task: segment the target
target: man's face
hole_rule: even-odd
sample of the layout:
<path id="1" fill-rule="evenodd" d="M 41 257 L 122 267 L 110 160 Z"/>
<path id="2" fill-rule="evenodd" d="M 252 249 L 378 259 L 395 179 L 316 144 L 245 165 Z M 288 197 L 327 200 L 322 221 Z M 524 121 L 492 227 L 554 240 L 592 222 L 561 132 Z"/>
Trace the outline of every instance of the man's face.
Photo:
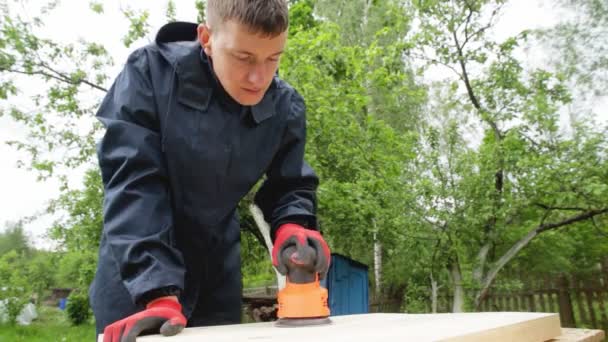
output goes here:
<path id="1" fill-rule="evenodd" d="M 221 84 L 231 97 L 242 105 L 252 106 L 260 102 L 270 85 L 279 65 L 279 60 L 285 46 L 287 37 L 286 31 L 275 37 L 267 37 L 249 32 L 248 27 L 235 21 L 231 20 L 224 23 L 218 28 L 210 28 L 203 24 L 199 25 L 198 32 L 198 38 L 206 54 L 212 58 L 214 71 Z"/>

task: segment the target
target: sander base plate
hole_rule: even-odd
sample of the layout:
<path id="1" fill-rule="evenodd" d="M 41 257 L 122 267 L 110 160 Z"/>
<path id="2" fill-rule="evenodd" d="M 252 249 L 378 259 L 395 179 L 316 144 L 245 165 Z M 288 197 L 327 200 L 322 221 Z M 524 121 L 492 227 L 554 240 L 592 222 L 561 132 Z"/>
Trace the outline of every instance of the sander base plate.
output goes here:
<path id="1" fill-rule="evenodd" d="M 275 326 L 280 327 L 300 327 L 315 326 L 331 324 L 332 322 L 329 317 L 315 317 L 311 318 L 281 318 L 276 321 Z"/>

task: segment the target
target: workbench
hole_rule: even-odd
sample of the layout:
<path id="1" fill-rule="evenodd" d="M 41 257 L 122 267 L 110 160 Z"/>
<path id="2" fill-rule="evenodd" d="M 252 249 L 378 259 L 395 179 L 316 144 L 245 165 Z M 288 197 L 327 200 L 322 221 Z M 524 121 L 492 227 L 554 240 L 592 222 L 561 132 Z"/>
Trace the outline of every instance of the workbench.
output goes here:
<path id="1" fill-rule="evenodd" d="M 604 332 L 600 330 L 574 329 L 561 329 L 559 314 L 543 313 L 492 312 L 490 313 L 424 314 L 391 314 L 381 313 L 338 316 L 331 317 L 332 324 L 323 326 L 293 327 L 288 328 L 278 327 L 272 322 L 206 327 L 188 328 L 178 335 L 168 338 L 158 335 L 139 337 L 138 342 L 244 342 L 248 341 L 279 342 L 339 342 L 414 341 L 418 342 L 435 341 L 458 342 L 500 342 L 504 341 L 531 342 L 599 342 L 604 341 Z"/>

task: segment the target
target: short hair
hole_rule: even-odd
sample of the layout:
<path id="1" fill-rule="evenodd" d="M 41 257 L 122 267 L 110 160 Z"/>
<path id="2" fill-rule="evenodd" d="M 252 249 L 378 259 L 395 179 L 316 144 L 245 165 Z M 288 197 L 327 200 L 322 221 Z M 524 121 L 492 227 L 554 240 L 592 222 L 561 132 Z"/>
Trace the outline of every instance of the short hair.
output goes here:
<path id="1" fill-rule="evenodd" d="M 287 30 L 289 25 L 289 14 L 288 5 L 286 0 L 207 0 L 206 13 L 206 21 L 213 28 L 229 20 L 235 20 L 241 24 L 247 25 L 252 33 L 260 33 L 266 36 L 276 37 Z"/>

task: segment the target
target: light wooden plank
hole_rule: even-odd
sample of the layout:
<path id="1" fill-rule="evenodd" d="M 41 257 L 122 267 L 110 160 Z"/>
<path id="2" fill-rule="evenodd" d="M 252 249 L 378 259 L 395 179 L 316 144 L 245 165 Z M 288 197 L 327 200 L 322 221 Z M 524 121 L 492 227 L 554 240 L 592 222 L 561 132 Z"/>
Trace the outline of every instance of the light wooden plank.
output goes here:
<path id="1" fill-rule="evenodd" d="M 330 342 L 346 341 L 350 342 L 397 341 L 416 341 L 420 342 L 431 341 L 460 342 L 495 341 L 543 342 L 561 335 L 559 314 L 536 313 L 495 312 L 493 313 L 430 314 L 387 314 L 381 313 L 332 317 L 332 325 L 291 328 L 279 328 L 272 323 L 260 323 L 192 328 L 185 329 L 182 333 L 170 339 L 157 335 L 138 338 L 140 342 L 195 342 L 199 341 L 214 342 L 240 342 L 253 341 L 276 342 L 321 342 L 325 341 Z"/>
<path id="2" fill-rule="evenodd" d="M 562 328 L 562 335 L 556 338 L 549 341 L 550 342 L 603 342 L 605 339 L 605 335 L 604 331 L 600 330 L 581 329 L 567 328 Z"/>

